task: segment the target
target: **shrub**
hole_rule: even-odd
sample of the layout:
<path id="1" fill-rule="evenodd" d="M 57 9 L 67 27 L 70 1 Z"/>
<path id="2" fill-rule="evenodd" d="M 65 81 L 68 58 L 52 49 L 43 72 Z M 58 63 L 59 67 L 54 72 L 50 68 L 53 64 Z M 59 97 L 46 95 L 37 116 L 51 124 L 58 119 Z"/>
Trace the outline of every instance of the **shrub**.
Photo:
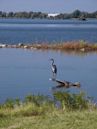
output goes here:
<path id="1" fill-rule="evenodd" d="M 15 102 L 13 99 L 7 99 L 4 104 L 3 107 L 8 108 L 14 108 Z"/>
<path id="2" fill-rule="evenodd" d="M 32 103 L 36 105 L 37 106 L 42 106 L 44 104 L 52 104 L 53 103 L 51 99 L 47 96 L 41 95 L 29 95 L 25 97 L 25 102 L 28 103 Z"/>
<path id="3" fill-rule="evenodd" d="M 54 96 L 55 101 L 60 103 L 60 105 L 58 106 L 60 106 L 64 109 L 65 108 L 67 110 L 84 109 L 87 109 L 88 107 L 89 100 L 87 99 L 84 93 L 80 92 L 79 94 L 75 94 L 67 92 L 56 92 L 55 91 Z"/>

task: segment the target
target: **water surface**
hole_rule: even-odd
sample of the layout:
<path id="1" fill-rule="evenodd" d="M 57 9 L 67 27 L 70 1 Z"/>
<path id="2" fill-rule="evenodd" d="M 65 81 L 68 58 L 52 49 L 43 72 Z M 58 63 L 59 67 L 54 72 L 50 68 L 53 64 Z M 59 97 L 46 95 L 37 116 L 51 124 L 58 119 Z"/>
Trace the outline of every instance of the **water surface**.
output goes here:
<path id="1" fill-rule="evenodd" d="M 77 40 L 85 40 L 88 42 L 94 43 L 96 42 L 97 44 L 97 19 L 88 19 L 85 21 L 78 20 L 74 19 L 66 20 L 43 20 L 35 19 L 37 20 L 27 19 L 0 19 L 0 43 L 12 44 L 25 43 L 41 43 L 45 42 L 50 43 L 56 43 L 68 41 Z"/>
<path id="2" fill-rule="evenodd" d="M 53 91 L 52 92 L 52 87 L 57 86 L 55 85 L 57 84 L 49 80 L 52 76 L 50 65 L 51 66 L 50 58 L 54 58 L 56 64 L 58 68 L 58 73 L 57 78 L 61 80 L 64 80 L 74 82 L 78 81 L 82 84 L 80 89 L 75 88 L 71 88 L 70 91 L 75 92 L 80 92 L 80 90 L 85 91 L 88 95 L 94 97 L 96 101 L 97 99 L 97 92 L 96 94 L 97 88 L 97 53 L 92 53 L 84 55 L 85 54 L 80 55 L 70 54 L 52 51 L 42 51 L 32 50 L 14 49 L 2 48 L 4 49 L 0 49 L 0 102 L 4 102 L 7 98 L 16 98 L 18 97 L 22 99 L 27 95 L 31 93 L 38 94 L 38 93 L 46 95 L 51 95 Z"/>

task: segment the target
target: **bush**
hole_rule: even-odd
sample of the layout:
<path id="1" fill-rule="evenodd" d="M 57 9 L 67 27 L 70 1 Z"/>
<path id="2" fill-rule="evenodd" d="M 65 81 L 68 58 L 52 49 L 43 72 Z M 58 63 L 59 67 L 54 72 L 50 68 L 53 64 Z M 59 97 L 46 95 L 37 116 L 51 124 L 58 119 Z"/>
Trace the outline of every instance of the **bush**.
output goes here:
<path id="1" fill-rule="evenodd" d="M 50 104 L 53 103 L 51 99 L 47 96 L 41 95 L 29 95 L 25 97 L 25 102 L 28 103 L 32 103 L 36 105 L 37 106 L 42 106 L 44 104 L 48 104 L 46 103 Z"/>
<path id="2" fill-rule="evenodd" d="M 15 101 L 12 99 L 7 99 L 4 104 L 3 107 L 8 108 L 14 108 Z"/>
<path id="3" fill-rule="evenodd" d="M 61 108 L 68 110 L 72 110 L 81 109 L 79 110 L 83 109 L 87 109 L 89 104 L 89 101 L 86 97 L 84 93 L 80 92 L 79 94 L 75 94 L 67 92 L 55 92 L 54 95 L 54 99 L 55 101 L 60 103 L 59 107 L 63 107 Z"/>

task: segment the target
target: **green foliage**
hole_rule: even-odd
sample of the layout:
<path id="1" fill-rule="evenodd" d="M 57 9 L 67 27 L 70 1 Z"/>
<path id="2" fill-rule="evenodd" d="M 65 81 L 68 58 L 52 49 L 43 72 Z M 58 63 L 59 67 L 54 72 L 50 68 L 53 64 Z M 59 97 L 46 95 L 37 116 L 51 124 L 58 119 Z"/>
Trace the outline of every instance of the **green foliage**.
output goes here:
<path id="1" fill-rule="evenodd" d="M 33 19 L 37 18 L 42 19 L 64 19 L 77 18 L 81 19 L 86 18 L 97 18 L 97 11 L 96 11 L 92 13 L 84 12 L 79 11 L 81 10 L 75 10 L 74 12 L 67 14 L 69 13 L 61 13 L 54 17 L 52 16 L 49 17 L 47 13 L 39 12 L 31 12 L 33 11 L 28 12 L 22 11 L 24 12 L 4 12 L 0 11 L 0 17 L 3 18 L 3 17 L 6 18 L 29 18 Z"/>
<path id="2" fill-rule="evenodd" d="M 0 105 L 1 109 L 2 107 L 7 108 L 14 108 L 15 106 L 19 106 L 20 105 L 20 101 L 19 98 L 15 98 L 17 99 L 7 99 L 3 105 Z"/>
<path id="3" fill-rule="evenodd" d="M 53 111 L 50 113 L 43 115 L 30 116 L 30 117 L 26 115 L 22 116 L 17 116 L 11 117 L 13 116 L 2 118 L 0 120 L 0 129 L 97 129 L 97 110 L 93 111 L 89 112 L 91 111 L 69 111 L 69 112 L 57 110 L 58 111 Z"/>
<path id="4" fill-rule="evenodd" d="M 14 108 L 14 104 L 16 103 L 13 102 L 16 102 L 12 99 L 7 99 L 4 105 L 2 105 L 6 108 Z"/>
<path id="5" fill-rule="evenodd" d="M 72 13 L 72 17 L 77 18 L 79 18 L 81 14 L 81 12 L 82 11 L 76 10 Z"/>
<path id="6" fill-rule="evenodd" d="M 32 103 L 36 105 L 36 106 L 40 106 L 44 104 L 52 104 L 53 103 L 51 99 L 47 96 L 41 95 L 28 95 L 26 96 L 24 101 L 27 103 Z"/>
<path id="7" fill-rule="evenodd" d="M 81 92 L 82 93 L 77 94 L 73 94 L 68 92 L 55 92 L 54 95 L 55 100 L 60 102 L 62 108 L 68 110 L 70 110 L 81 109 L 79 110 L 83 109 L 87 109 L 88 107 L 89 100 L 87 99 L 86 98 L 85 94 Z"/>
<path id="8" fill-rule="evenodd" d="M 21 102 L 18 98 L 16 99 L 7 99 L 4 104 L 1 104 L 0 107 L 0 118 L 2 118 L 10 116 L 27 116 L 37 116 L 44 115 L 48 113 L 52 113 L 51 114 L 57 111 L 57 110 L 62 111 L 66 110 L 65 111 L 84 110 L 89 109 L 93 110 L 97 109 L 95 104 L 95 107 L 93 103 L 91 103 L 90 98 L 86 98 L 86 95 L 82 92 L 78 93 L 80 94 L 75 94 L 67 92 L 55 92 L 53 93 L 54 99 L 47 96 L 41 95 L 30 95 L 26 96 L 24 102 Z M 57 104 L 57 108 L 56 106 Z"/>
<path id="9" fill-rule="evenodd" d="M 13 114 L 13 116 L 38 116 L 44 114 L 43 110 L 41 110 L 41 108 L 34 105 L 30 103 L 28 104 L 23 105 L 23 107 L 21 109 L 20 107 L 17 113 L 17 109 Z"/>
<path id="10" fill-rule="evenodd" d="M 21 103 L 19 98 L 17 98 L 14 100 L 14 104 L 18 106 L 21 104 L 19 103 Z"/>

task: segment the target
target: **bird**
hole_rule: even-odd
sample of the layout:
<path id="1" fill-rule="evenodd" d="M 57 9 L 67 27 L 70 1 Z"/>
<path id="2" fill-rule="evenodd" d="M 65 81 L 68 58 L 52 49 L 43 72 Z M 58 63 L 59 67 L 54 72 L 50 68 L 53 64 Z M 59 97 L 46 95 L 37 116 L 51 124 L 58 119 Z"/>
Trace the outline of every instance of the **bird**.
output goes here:
<path id="1" fill-rule="evenodd" d="M 57 72 L 57 67 L 54 63 L 54 59 L 53 58 L 49 59 L 52 61 L 52 66 L 51 67 L 53 75 L 53 78 L 56 78 Z"/>

